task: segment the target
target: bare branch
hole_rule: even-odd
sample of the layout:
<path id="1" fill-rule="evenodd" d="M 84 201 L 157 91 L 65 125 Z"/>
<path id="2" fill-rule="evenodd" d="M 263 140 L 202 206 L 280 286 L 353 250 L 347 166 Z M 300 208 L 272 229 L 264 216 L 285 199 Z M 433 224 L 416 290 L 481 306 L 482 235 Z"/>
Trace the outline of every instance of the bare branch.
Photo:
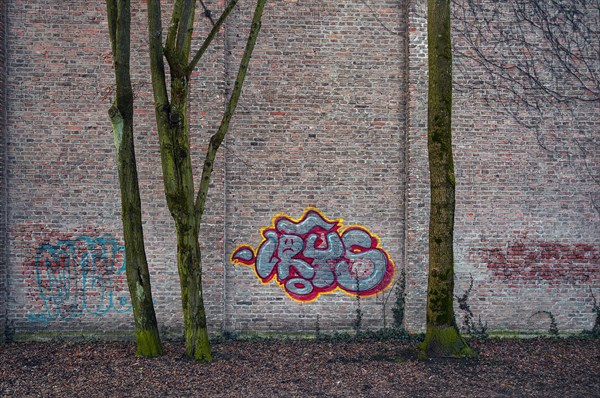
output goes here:
<path id="1" fill-rule="evenodd" d="M 182 0 L 175 0 L 174 2 L 172 15 L 171 16 L 165 47 L 165 53 L 170 54 L 175 54 L 175 45 L 181 17 Z"/>
<path id="2" fill-rule="evenodd" d="M 181 0 L 181 11 L 176 43 L 176 49 L 177 57 L 182 64 L 186 64 L 189 58 L 191 42 L 193 31 L 193 26 L 195 15 L 195 10 L 196 0 Z"/>
<path id="3" fill-rule="evenodd" d="M 106 0 L 108 25 L 110 41 L 112 52 L 114 62 L 114 56 L 116 52 L 116 46 L 117 38 L 116 40 L 117 22 L 117 0 Z"/>
<path id="4" fill-rule="evenodd" d="M 150 54 L 150 62 L 155 108 L 155 113 L 161 148 L 172 147 L 172 138 L 167 134 L 161 134 L 162 131 L 168 131 L 170 112 L 170 106 L 167 89 L 164 60 L 164 53 L 162 43 L 162 28 L 160 0 L 148 0 L 148 22 Z M 166 186 L 168 184 L 175 185 L 175 180 L 172 175 L 174 172 L 164 167 L 165 162 L 163 159 L 163 178 Z M 164 151 L 167 155 L 170 152 L 161 150 L 161 155 Z"/>
<path id="5" fill-rule="evenodd" d="M 236 109 L 252 54 L 261 28 L 261 20 L 266 0 L 258 0 L 253 17 L 250 31 L 242 57 L 232 93 L 224 114 L 220 125 L 216 133 L 211 137 L 209 146 L 207 150 L 202 173 L 199 190 L 195 202 L 195 214 L 197 225 L 200 225 L 203 214 L 211 176 L 217 151 L 228 131 L 230 121 Z"/>
<path id="6" fill-rule="evenodd" d="M 186 69 L 186 73 L 189 75 L 194 69 L 208 48 L 229 15 L 239 0 L 231 0 L 219 18 L 216 23 L 213 23 L 213 27 L 201 46 Z"/>
<path id="7" fill-rule="evenodd" d="M 203 0 L 200 0 L 200 2 L 203 8 L 204 12 L 204 16 L 210 20 L 212 26 L 216 25 L 213 17 L 212 12 L 205 4 Z"/>

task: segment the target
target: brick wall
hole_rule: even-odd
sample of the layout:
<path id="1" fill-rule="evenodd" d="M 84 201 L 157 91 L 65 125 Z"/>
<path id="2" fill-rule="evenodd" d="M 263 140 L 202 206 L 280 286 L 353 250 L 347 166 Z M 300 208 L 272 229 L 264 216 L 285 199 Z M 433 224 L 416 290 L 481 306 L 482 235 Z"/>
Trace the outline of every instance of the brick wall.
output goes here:
<path id="1" fill-rule="evenodd" d="M 382 0 L 365 3 L 361 1 L 269 2 L 260 38 L 231 135 L 227 140 L 226 185 L 226 255 L 242 243 L 255 247 L 261 242 L 260 228 L 269 226 L 275 214 L 284 213 L 297 220 L 307 207 L 316 207 L 331 219 L 344 219 L 344 226 L 355 224 L 363 225 L 380 238 L 381 246 L 388 251 L 398 270 L 402 268 L 404 221 L 404 125 L 405 59 L 404 52 L 405 12 L 402 2 Z M 242 266 L 226 266 L 226 329 L 241 330 L 278 330 L 313 331 L 319 316 L 320 327 L 326 330 L 350 329 L 355 313 L 356 297 L 339 292 L 324 295 L 309 303 L 295 302 L 282 295 L 282 289 L 273 282 L 261 286 L 251 268 Z M 383 326 L 381 295 L 361 300 L 365 327 L 378 328 Z M 237 18 L 250 13 L 250 2 L 246 2 L 230 24 L 230 37 L 244 36 Z M 243 42 L 232 39 L 233 58 L 229 67 L 236 68 Z M 386 316 L 389 324 L 392 297 Z"/>
<path id="2" fill-rule="evenodd" d="M 5 142 L 6 138 L 5 115 L 5 81 L 6 77 L 5 66 L 6 59 L 5 44 L 6 16 L 6 1 L 0 0 L 0 342 L 4 339 L 6 326 L 6 306 L 8 287 L 7 289 L 6 238 L 6 197 L 7 193 L 6 182 L 6 161 Z"/>
<path id="3" fill-rule="evenodd" d="M 538 83 L 514 74 L 514 84 L 486 71 L 482 64 L 464 57 L 474 49 L 462 33 L 482 24 L 481 19 L 474 20 L 466 16 L 464 24 L 455 23 L 454 45 L 458 60 L 455 69 L 454 128 L 456 148 L 457 190 L 456 241 L 457 295 L 467 289 L 471 274 L 474 280 L 471 304 L 474 313 L 489 322 L 490 328 L 514 330 L 548 329 L 549 318 L 537 311 L 550 311 L 555 317 L 560 331 L 590 329 L 593 324 L 592 295 L 600 297 L 600 215 L 598 203 L 600 114 L 598 85 L 583 79 L 596 93 L 595 100 L 575 77 L 565 72 L 550 51 L 545 35 L 525 23 L 516 24 L 507 4 L 488 4 L 488 10 L 500 7 L 492 37 L 475 45 L 492 59 L 505 51 L 502 43 L 492 49 L 502 32 L 516 32 L 516 26 L 526 28 L 528 41 L 537 45 L 527 48 L 511 43 L 511 58 L 515 64 L 535 60 Z M 598 57 L 600 38 L 597 31 L 598 13 L 579 10 L 580 20 L 576 29 L 567 34 L 566 46 L 577 40 L 586 25 L 596 32 L 588 36 L 591 75 L 600 76 Z M 585 101 L 556 101 L 550 93 L 536 88 L 541 83 L 562 95 L 582 97 Z M 586 66 L 574 60 L 570 67 L 583 77 L 589 73 Z M 570 26 L 562 20 L 560 29 L 569 32 Z M 585 56 L 585 51 L 576 50 L 579 56 Z M 535 18 L 531 7 L 527 14 Z"/>
<path id="4" fill-rule="evenodd" d="M 243 246 L 256 251 L 279 216 L 299 221 L 306 209 L 317 208 L 326 219 L 344 224 L 339 230 L 356 224 L 376 237 L 377 250 L 384 250 L 394 264 L 396 277 L 402 268 L 407 271 L 406 327 L 412 331 L 424 330 L 426 298 L 429 189 L 426 146 L 427 59 L 425 6 L 421 2 L 388 0 L 327 2 L 268 1 L 261 31 L 236 115 L 217 161 L 200 236 L 203 252 L 205 298 L 211 331 L 314 331 L 318 322 L 322 330 L 350 330 L 356 315 L 357 297 L 338 288 L 311 301 L 291 297 L 274 279 L 262 284 L 252 265 L 232 264 L 229 256 Z M 6 165 L 0 164 L 8 179 L 7 246 L 6 281 L 0 272 L 0 292 L 5 292 L 8 320 L 18 333 L 48 330 L 67 332 L 130 330 L 131 319 L 124 275 L 119 195 L 110 124 L 107 116 L 113 81 L 104 4 L 90 5 L 77 1 L 8 1 L 7 6 L 6 44 L 6 97 Z M 472 274 L 471 308 L 494 329 L 546 329 L 548 321 L 536 311 L 552 311 L 561 330 L 580 330 L 592 326 L 591 291 L 598 297 L 600 234 L 597 209 L 597 152 L 548 152 L 539 146 L 539 133 L 514 121 L 489 96 L 504 97 L 501 90 L 490 90 L 484 68 L 478 64 L 455 56 L 456 88 L 454 103 L 454 138 L 457 181 L 456 251 L 457 295 L 467 288 Z M 173 224 L 165 204 L 146 53 L 145 3 L 134 3 L 133 80 L 136 92 L 136 143 L 146 243 L 158 318 L 163 332 L 180 333 L 182 327 Z M 210 134 L 217 126 L 239 62 L 253 8 L 252 1 L 242 1 L 202 62 L 192 81 L 192 156 L 198 172 Z M 582 141 L 575 131 L 597 136 L 600 117 L 596 102 L 575 107 L 575 119 L 586 122 L 570 128 L 554 113 L 543 127 L 553 136 L 571 136 L 570 145 Z M 394 290 L 389 286 L 384 293 L 360 298 L 364 327 L 375 329 L 390 324 Z M 470 46 L 455 32 L 455 48 L 465 54 Z M 207 32 L 207 21 L 199 15 L 196 22 L 199 31 Z M 225 2 L 214 0 L 210 5 L 217 14 Z"/>
<path id="5" fill-rule="evenodd" d="M 340 6 L 333 2 L 312 7 L 293 2 L 268 4 L 262 33 L 231 134 L 217 163 L 202 231 L 205 295 L 212 330 L 314 330 L 317 313 L 323 329 L 348 329 L 353 319 L 355 301 L 353 296 L 338 291 L 315 302 L 301 304 L 282 297 L 283 291 L 275 282 L 264 287 L 248 268 L 230 265 L 228 258 L 238 244 L 259 245 L 261 227 L 268 226 L 276 213 L 286 213 L 297 219 L 308 206 L 319 207 L 329 219 L 344 220 L 344 226 L 363 225 L 380 238 L 380 244 L 398 266 L 402 267 L 403 177 L 403 39 L 402 10 L 393 2 L 367 6 L 359 2 Z M 45 328 L 64 331 L 128 329 L 130 324 L 122 264 L 123 251 L 120 230 L 118 192 L 110 129 L 105 110 L 109 107 L 112 76 L 103 8 L 50 2 L 9 3 L 10 32 L 9 49 L 9 120 L 10 220 L 9 311 L 11 321 L 20 333 Z M 157 312 L 163 329 L 178 332 L 181 326 L 172 224 L 164 203 L 153 117 L 147 96 L 148 84 L 143 8 L 134 11 L 134 25 L 141 28 L 133 33 L 134 83 L 139 94 L 137 105 L 137 146 L 148 256 L 152 273 Z M 250 4 L 240 8 L 200 67 L 193 93 L 193 148 L 201 151 L 218 121 L 224 103 L 225 81 L 233 81 L 251 13 Z M 376 296 L 362 301 L 365 327 L 381 328 L 381 303 Z M 115 264 L 107 278 L 93 273 L 105 259 Z M 285 15 L 298 14 L 291 37 Z M 370 149 L 378 153 L 377 159 L 368 159 Z M 194 159 L 203 160 L 200 151 Z"/>
<path id="6" fill-rule="evenodd" d="M 131 318 L 124 275 L 119 193 L 112 134 L 107 112 L 112 100 L 113 76 L 104 4 L 89 5 L 76 1 L 59 2 L 41 1 L 37 2 L 9 2 L 8 79 L 8 102 L 9 238 L 11 243 L 9 254 L 9 316 L 17 331 L 25 332 L 43 329 L 77 332 L 81 330 L 114 331 L 131 329 Z M 135 2 L 132 23 L 136 28 L 132 37 L 132 78 L 136 93 L 136 143 L 146 245 L 155 293 L 155 303 L 162 330 L 179 333 L 182 325 L 178 281 L 175 259 L 174 228 L 164 200 L 159 152 L 151 100 L 144 5 Z M 203 78 L 196 85 L 193 94 L 193 150 L 197 161 L 202 161 L 201 151 L 223 108 L 223 41 L 221 36 L 208 54 L 198 73 Z M 211 213 L 206 216 L 203 232 L 206 267 L 211 268 L 211 259 L 221 255 L 222 225 L 219 221 L 222 198 L 222 171 L 216 171 L 209 202 Z M 220 285 L 214 284 L 215 288 L 206 294 L 211 324 L 220 327 Z"/>
<path id="7" fill-rule="evenodd" d="M 108 244 L 109 234 L 119 240 L 119 208 L 116 173 L 106 110 L 109 99 L 102 100 L 103 91 L 110 88 L 111 75 L 102 5 L 80 5 L 76 2 L 42 2 L 8 2 L 8 105 L 9 237 L 11 244 L 9 248 L 9 317 L 18 332 L 43 328 L 60 330 L 97 329 L 101 330 L 128 324 L 129 315 L 118 313 L 113 319 L 114 324 L 103 326 L 92 313 L 104 311 L 103 305 L 112 310 L 114 304 L 110 298 L 103 304 L 99 302 L 114 294 L 117 301 L 124 282 L 112 267 L 107 267 L 115 276 L 104 281 L 92 279 L 97 273 L 83 271 L 99 265 L 94 261 L 82 261 L 82 257 L 90 258 L 95 245 Z M 113 261 L 122 256 L 120 251 L 106 248 L 106 255 Z M 91 240 L 88 244 L 77 242 L 79 238 Z M 104 282 L 114 286 L 105 288 Z"/>
<path id="8" fill-rule="evenodd" d="M 542 62 L 548 54 L 534 46 L 527 49 L 517 46 L 503 48 L 482 24 L 483 14 L 478 21 L 468 15 L 454 19 L 454 67 L 453 129 L 457 188 L 457 204 L 455 235 L 456 295 L 462 295 L 474 278 L 469 303 L 476 317 L 480 316 L 492 330 L 547 330 L 551 321 L 544 310 L 554 314 L 560 331 L 590 329 L 593 323 L 592 295 L 600 296 L 600 228 L 598 206 L 598 133 L 600 129 L 600 110 L 597 100 L 589 101 L 589 94 L 568 74 L 552 75 Z M 407 299 L 408 327 L 412 330 L 422 330 L 425 316 L 427 268 L 428 177 L 426 167 L 426 104 L 427 90 L 426 7 L 414 1 L 409 16 L 409 75 L 407 201 L 407 240 L 406 263 L 410 288 Z M 528 87 L 521 75 L 512 83 L 489 73 L 489 66 L 474 59 L 475 47 L 493 58 L 503 51 L 516 58 L 528 56 L 540 65 L 538 78 L 548 83 L 549 89 L 567 93 L 580 92 L 588 101 L 574 101 L 568 104 L 550 99 L 548 94 L 535 89 L 519 92 L 517 87 Z M 508 27 L 517 25 L 509 8 L 492 14 L 490 10 L 507 4 L 491 1 L 476 4 L 488 12 L 493 26 Z M 527 32 L 532 43 L 545 43 L 539 32 L 532 30 Z M 600 75 L 597 59 L 590 64 L 595 77 Z M 464 314 L 457 309 L 457 320 L 461 325 Z M 472 41 L 466 40 L 465 31 L 470 32 Z M 485 34 L 479 35 L 474 27 L 480 27 Z M 518 95 L 535 105 L 529 107 Z M 598 43 L 597 33 L 589 42 Z"/>
<path id="9" fill-rule="evenodd" d="M 427 164 L 427 62 L 427 39 L 426 8 L 423 2 L 409 2 L 407 56 L 409 61 L 408 66 L 408 89 L 406 141 L 406 157 L 407 161 L 406 178 L 406 247 L 405 258 L 407 280 L 406 307 L 406 326 L 408 330 L 415 331 L 422 330 L 425 320 L 427 281 L 427 265 L 429 201 L 429 178 Z"/>

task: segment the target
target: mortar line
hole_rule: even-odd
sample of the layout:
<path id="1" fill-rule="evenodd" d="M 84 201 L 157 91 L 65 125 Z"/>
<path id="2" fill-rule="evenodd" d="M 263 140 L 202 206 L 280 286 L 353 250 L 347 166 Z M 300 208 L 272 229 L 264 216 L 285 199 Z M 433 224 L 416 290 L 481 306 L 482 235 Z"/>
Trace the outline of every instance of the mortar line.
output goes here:
<path id="1" fill-rule="evenodd" d="M 227 204 L 228 198 L 228 156 L 229 152 L 228 147 L 230 131 L 225 136 L 225 144 L 223 147 L 223 234 L 223 251 L 222 264 L 223 268 L 222 285 L 222 298 L 221 309 L 222 315 L 221 328 L 221 332 L 226 331 L 228 319 L 227 314 L 227 267 L 228 263 L 227 248 L 227 235 L 228 221 L 227 223 L 228 208 Z M 229 31 L 230 19 L 237 10 L 233 10 L 232 14 L 228 17 L 223 26 L 223 32 L 224 36 L 223 43 L 223 51 L 224 55 L 223 62 L 223 73 L 224 85 L 223 89 L 224 97 L 223 102 L 224 110 L 227 110 L 228 100 L 232 90 L 228 89 L 231 76 L 229 71 L 230 67 L 231 44 L 229 38 Z"/>
<path id="2" fill-rule="evenodd" d="M 7 111 L 8 103 L 8 31 L 8 1 L 1 1 L 0 17 L 2 20 L 4 34 L 1 42 L 4 52 L 4 64 L 0 72 L 3 78 L 2 97 L 2 109 L 0 109 L 0 117 L 2 125 L 2 142 L 0 142 L 2 149 L 2 161 L 4 166 L 2 178 L 2 199 L 1 210 L 3 217 L 3 223 L 1 231 L 2 235 L 0 239 L 4 244 L 2 259 L 3 267 L 3 276 L 5 280 L 5 288 L 1 295 L 4 302 L 4 313 L 0 315 L 4 318 L 4 330 L 0 331 L 3 338 L 9 336 L 9 306 L 8 302 L 10 286 L 9 282 L 8 261 L 9 243 L 8 224 L 9 226 L 8 218 L 9 214 L 8 207 L 8 109 Z"/>
<path id="3" fill-rule="evenodd" d="M 411 121 L 412 117 L 411 110 L 411 101 L 412 99 L 410 90 L 411 78 L 411 51 L 410 47 L 411 31 L 411 12 L 412 0 L 408 0 L 404 2 L 405 24 L 404 46 L 405 54 L 405 70 L 404 83 L 406 92 L 404 108 L 405 110 L 405 143 L 404 154 L 405 158 L 404 193 L 404 216 L 405 220 L 404 231 L 404 249 L 403 258 L 406 286 L 410 286 L 409 279 L 414 271 L 410 269 L 409 263 L 410 253 L 410 246 L 408 229 L 411 227 L 410 214 L 410 195 L 411 183 L 409 177 L 411 170 Z M 405 289 L 404 296 L 404 328 L 407 329 L 407 317 L 410 316 L 407 310 L 407 298 L 410 292 Z"/>

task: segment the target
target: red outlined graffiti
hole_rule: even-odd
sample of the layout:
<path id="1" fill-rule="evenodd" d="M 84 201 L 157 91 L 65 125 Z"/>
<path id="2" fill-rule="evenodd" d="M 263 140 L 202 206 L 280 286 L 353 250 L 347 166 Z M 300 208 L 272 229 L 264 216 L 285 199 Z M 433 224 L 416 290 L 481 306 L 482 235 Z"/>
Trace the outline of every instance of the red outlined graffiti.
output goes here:
<path id="1" fill-rule="evenodd" d="M 377 294 L 389 287 L 393 279 L 395 266 L 389 255 L 380 245 L 379 238 L 363 226 L 351 226 L 343 229 L 342 219 L 329 220 L 317 208 L 308 208 L 300 218 L 296 220 L 286 215 L 278 214 L 272 219 L 272 225 L 261 229 L 262 241 L 255 251 L 250 245 L 241 245 L 234 250 L 231 256 L 232 263 L 253 266 L 257 278 L 264 284 L 275 280 L 292 299 L 304 302 L 316 300 L 319 295 L 339 290 L 349 294 L 364 297 Z"/>

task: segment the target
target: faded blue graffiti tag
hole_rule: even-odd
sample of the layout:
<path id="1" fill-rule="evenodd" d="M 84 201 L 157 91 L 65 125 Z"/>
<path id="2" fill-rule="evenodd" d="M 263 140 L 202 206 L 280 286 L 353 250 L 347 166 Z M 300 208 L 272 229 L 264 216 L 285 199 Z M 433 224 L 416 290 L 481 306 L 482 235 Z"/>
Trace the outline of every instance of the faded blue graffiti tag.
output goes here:
<path id="1" fill-rule="evenodd" d="M 75 318 L 85 314 L 101 316 L 111 311 L 124 312 L 131 310 L 131 305 L 127 287 L 125 269 L 125 248 L 119 245 L 114 237 L 110 235 L 95 237 L 83 235 L 73 240 L 60 240 L 56 244 L 42 243 L 37 249 L 34 266 L 35 270 L 34 278 L 36 285 L 37 293 L 34 298 L 41 309 L 41 313 L 30 314 L 30 320 L 46 321 Z"/>

